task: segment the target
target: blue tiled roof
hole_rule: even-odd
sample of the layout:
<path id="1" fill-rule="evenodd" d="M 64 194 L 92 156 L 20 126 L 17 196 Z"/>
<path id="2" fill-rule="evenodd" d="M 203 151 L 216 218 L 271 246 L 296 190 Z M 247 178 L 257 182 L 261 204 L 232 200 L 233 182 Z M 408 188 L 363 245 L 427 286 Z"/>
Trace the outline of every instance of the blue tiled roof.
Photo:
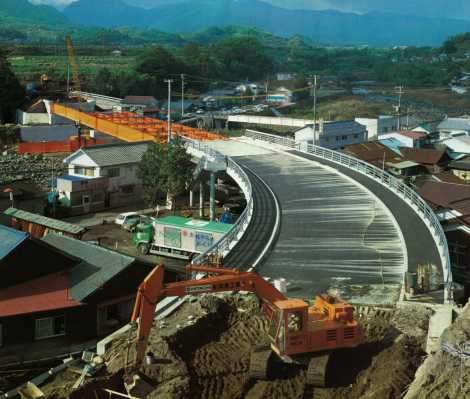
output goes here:
<path id="1" fill-rule="evenodd" d="M 0 225 L 0 260 L 7 256 L 11 252 L 19 245 L 29 237 L 28 233 L 23 232 L 7 227 L 3 225 Z"/>

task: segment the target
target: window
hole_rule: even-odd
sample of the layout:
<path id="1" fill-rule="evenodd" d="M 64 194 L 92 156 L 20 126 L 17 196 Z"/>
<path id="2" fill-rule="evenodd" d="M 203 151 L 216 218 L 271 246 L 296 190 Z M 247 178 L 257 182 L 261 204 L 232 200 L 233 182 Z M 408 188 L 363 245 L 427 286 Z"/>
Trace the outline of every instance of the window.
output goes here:
<path id="1" fill-rule="evenodd" d="M 119 177 L 120 175 L 120 168 L 110 168 L 112 169 L 108 169 L 107 174 L 108 177 Z"/>
<path id="2" fill-rule="evenodd" d="M 86 167 L 78 166 L 74 166 L 74 173 L 77 175 L 92 177 L 94 176 L 94 168 L 92 167 Z"/>
<path id="3" fill-rule="evenodd" d="M 135 185 L 125 185 L 120 187 L 121 192 L 125 194 L 131 194 L 135 191 L 134 190 Z"/>
<path id="4" fill-rule="evenodd" d="M 301 331 L 303 327 L 303 323 L 302 321 L 303 317 L 302 312 L 293 312 L 289 314 L 288 313 L 288 318 L 287 322 L 288 326 L 288 331 L 291 332 L 297 332 Z"/>
<path id="5" fill-rule="evenodd" d="M 340 137 L 338 136 L 336 136 L 336 141 L 340 141 Z"/>
<path id="6" fill-rule="evenodd" d="M 343 135 L 342 138 L 342 140 L 347 140 L 348 136 L 347 135 Z"/>
<path id="7" fill-rule="evenodd" d="M 354 139 L 358 139 L 359 138 L 359 134 L 354 134 L 353 137 Z"/>
<path id="8" fill-rule="evenodd" d="M 65 335 L 65 316 L 59 316 L 55 317 L 51 317 L 38 319 L 35 320 L 35 339 L 43 339 L 52 337 L 61 336 Z"/>

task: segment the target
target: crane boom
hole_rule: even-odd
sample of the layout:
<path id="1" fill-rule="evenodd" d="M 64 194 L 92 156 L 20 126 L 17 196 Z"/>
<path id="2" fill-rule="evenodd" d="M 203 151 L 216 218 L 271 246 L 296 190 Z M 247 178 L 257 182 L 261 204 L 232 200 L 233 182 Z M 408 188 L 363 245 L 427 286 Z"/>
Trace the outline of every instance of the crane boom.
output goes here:
<path id="1" fill-rule="evenodd" d="M 69 64 L 71 68 L 72 72 L 72 87 L 73 91 L 81 91 L 81 86 L 79 78 L 78 69 L 78 65 L 77 63 L 75 51 L 72 40 L 70 36 L 66 36 L 66 41 L 68 56 Z"/>

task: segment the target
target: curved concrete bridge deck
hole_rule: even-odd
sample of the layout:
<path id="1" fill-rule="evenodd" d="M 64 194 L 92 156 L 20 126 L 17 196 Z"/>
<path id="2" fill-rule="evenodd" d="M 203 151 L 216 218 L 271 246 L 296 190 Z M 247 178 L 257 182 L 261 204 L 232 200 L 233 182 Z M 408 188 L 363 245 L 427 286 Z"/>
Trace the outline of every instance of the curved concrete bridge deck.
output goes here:
<path id="1" fill-rule="evenodd" d="M 240 142 L 213 144 L 217 150 L 230 156 L 238 163 L 248 169 L 254 178 L 262 179 L 276 196 L 280 211 L 279 230 L 265 259 L 258 265 L 257 270 L 260 274 L 274 278 L 285 278 L 293 288 L 289 295 L 310 296 L 323 291 L 339 280 L 343 280 L 351 284 L 402 284 L 404 273 L 408 268 L 408 246 L 401 228 L 393 212 L 401 212 L 400 202 L 390 210 L 381 197 L 378 188 L 361 181 L 357 176 L 343 174 L 335 165 L 329 165 L 292 153 L 277 152 Z M 259 232 L 251 233 L 247 230 L 246 235 L 229 256 L 234 260 L 240 259 L 246 252 L 247 245 L 251 245 L 251 253 L 261 253 L 268 240 L 266 233 L 261 240 Z M 441 263 L 433 240 L 418 229 L 415 233 L 425 240 L 415 247 L 421 247 L 420 253 L 431 255 L 432 260 Z M 273 226 L 273 205 L 265 200 L 262 205 L 255 206 L 253 223 L 255 227 L 260 213 L 269 226 Z M 414 218 L 410 223 L 419 224 Z M 423 230 L 427 227 L 421 221 Z M 247 260 L 246 267 L 251 266 Z"/>

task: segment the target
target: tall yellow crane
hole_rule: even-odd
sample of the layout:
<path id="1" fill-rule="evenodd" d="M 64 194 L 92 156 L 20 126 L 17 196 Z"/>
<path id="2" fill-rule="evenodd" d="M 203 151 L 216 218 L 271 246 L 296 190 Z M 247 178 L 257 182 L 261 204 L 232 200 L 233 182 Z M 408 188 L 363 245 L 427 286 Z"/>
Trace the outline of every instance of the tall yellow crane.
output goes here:
<path id="1" fill-rule="evenodd" d="M 67 47 L 69 64 L 72 72 L 72 81 L 71 88 L 70 86 L 71 91 L 81 91 L 81 87 L 78 72 L 78 66 L 76 58 L 75 50 L 70 36 L 66 36 L 66 43 Z"/>

